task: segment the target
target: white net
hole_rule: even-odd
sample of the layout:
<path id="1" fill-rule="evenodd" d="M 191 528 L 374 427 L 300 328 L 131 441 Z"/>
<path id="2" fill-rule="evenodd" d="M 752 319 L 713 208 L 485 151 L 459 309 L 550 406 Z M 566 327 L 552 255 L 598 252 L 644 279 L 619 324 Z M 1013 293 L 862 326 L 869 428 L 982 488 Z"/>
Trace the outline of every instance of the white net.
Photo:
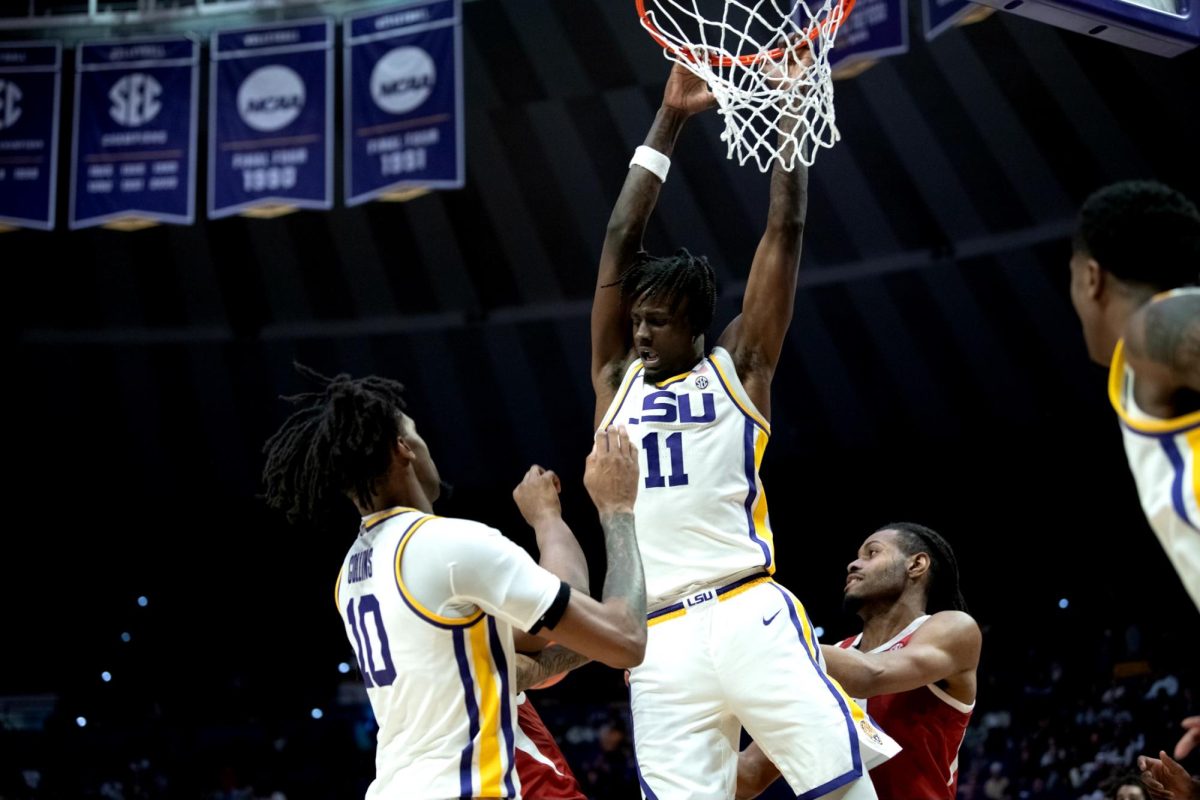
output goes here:
<path id="1" fill-rule="evenodd" d="M 798 160 L 810 167 L 820 148 L 832 147 L 840 138 L 836 125 L 829 58 L 839 26 L 852 3 L 832 0 L 762 0 L 642 0 L 642 24 L 664 48 L 664 54 L 705 81 L 716 98 L 725 127 L 720 137 L 727 145 L 727 156 L 743 164 L 752 159 L 765 172 L 776 162 L 791 171 Z"/>

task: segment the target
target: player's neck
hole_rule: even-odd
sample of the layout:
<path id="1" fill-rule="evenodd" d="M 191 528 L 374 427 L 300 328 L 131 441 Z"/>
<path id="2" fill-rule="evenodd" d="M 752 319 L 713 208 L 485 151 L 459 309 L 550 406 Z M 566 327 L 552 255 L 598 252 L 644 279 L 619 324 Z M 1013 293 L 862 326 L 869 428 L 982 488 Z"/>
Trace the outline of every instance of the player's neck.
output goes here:
<path id="1" fill-rule="evenodd" d="M 356 499 L 355 503 L 361 516 L 366 516 L 393 508 L 400 507 L 413 508 L 428 514 L 432 512 L 432 505 L 415 476 L 410 470 L 404 475 L 400 476 L 384 485 L 372 495 L 368 504 L 364 504 Z"/>
<path id="2" fill-rule="evenodd" d="M 867 605 L 860 610 L 859 615 L 863 621 L 863 631 L 859 649 L 864 652 L 872 650 L 890 641 L 916 619 L 925 613 L 924 603 L 922 599 L 903 596 L 893 602 Z"/>

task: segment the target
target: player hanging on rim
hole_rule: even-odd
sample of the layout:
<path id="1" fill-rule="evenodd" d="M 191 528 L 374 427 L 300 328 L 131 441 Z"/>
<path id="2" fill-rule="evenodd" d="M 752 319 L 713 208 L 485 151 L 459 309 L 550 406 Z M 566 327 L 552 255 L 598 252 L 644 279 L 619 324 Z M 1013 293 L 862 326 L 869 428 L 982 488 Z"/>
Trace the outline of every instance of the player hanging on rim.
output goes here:
<path id="1" fill-rule="evenodd" d="M 379 724 L 375 777 L 366 796 L 439 800 L 452 797 L 517 798 L 521 789 L 514 773 L 515 692 L 510 685 L 515 631 L 547 631 L 573 650 L 619 668 L 640 663 L 645 643 L 645 590 L 634 531 L 633 504 L 637 489 L 637 456 L 623 430 L 598 433 L 585 470 L 585 484 L 600 514 L 608 560 L 602 603 L 565 581 L 587 575 L 582 553 L 560 514 L 557 477 L 537 466 L 531 468 L 514 494 L 524 517 L 534 526 L 542 565 L 495 530 L 469 520 L 434 517 L 430 512 L 440 490 L 438 471 L 406 408 L 400 383 L 374 376 L 355 380 L 344 374 L 330 379 L 300 367 L 319 390 L 289 398 L 298 409 L 267 442 L 264 475 L 267 502 L 293 520 L 319 517 L 330 503 L 351 501 L 362 516 L 361 526 L 338 575 L 334 596 Z"/>
<path id="2" fill-rule="evenodd" d="M 744 726 L 777 763 L 794 792 L 805 797 L 874 797 L 865 769 L 895 750 L 894 743 L 873 729 L 861 710 L 825 676 L 821 654 L 801 603 L 770 577 L 775 568 L 770 521 L 758 471 L 770 431 L 770 386 L 792 313 L 807 202 L 807 169 L 800 163 L 791 173 L 776 165 L 770 179 L 770 202 L 766 228 L 753 260 L 741 311 L 709 350 L 705 338 L 715 307 L 714 273 L 708 262 L 681 249 L 669 257 L 652 257 L 642 249 L 643 232 L 658 198 L 675 142 L 688 117 L 712 107 L 715 100 L 702 81 L 677 64 L 669 76 L 660 110 L 632 165 L 607 227 L 592 313 L 591 373 L 596 396 L 596 427 L 624 424 L 641 450 L 642 481 L 636 505 L 639 544 L 646 572 L 650 629 L 645 660 L 630 676 L 635 747 L 643 793 L 650 799 L 728 800 L 735 790 L 739 727 Z M 782 80 L 796 80 L 806 60 L 793 53 L 778 68 Z M 781 122 L 780 147 L 792 147 L 795 119 Z"/>
<path id="3" fill-rule="evenodd" d="M 862 618 L 863 632 L 834 646 L 822 645 L 829 671 L 855 698 L 865 698 L 864 709 L 904 748 L 899 754 L 870 773 L 880 800 L 954 800 L 958 777 L 958 752 L 973 710 L 982 637 L 978 624 L 969 616 L 959 586 L 958 563 L 948 542 L 931 529 L 910 522 L 886 525 L 868 537 L 849 566 L 843 604 Z M 737 798 L 754 798 L 781 774 L 754 743 L 740 755 Z"/>

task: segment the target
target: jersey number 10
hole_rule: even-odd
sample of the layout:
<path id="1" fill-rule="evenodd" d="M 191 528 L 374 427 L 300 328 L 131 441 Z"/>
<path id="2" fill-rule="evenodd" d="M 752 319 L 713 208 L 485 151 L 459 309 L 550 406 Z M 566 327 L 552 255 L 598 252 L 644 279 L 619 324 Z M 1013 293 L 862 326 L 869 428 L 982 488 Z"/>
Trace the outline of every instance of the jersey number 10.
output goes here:
<path id="1" fill-rule="evenodd" d="M 390 654 L 388 642 L 377 597 L 372 594 L 366 594 L 359 598 L 356 618 L 355 602 L 353 598 L 347 603 L 346 614 L 354 639 L 358 664 L 365 683 L 368 688 L 375 686 L 381 687 L 390 685 L 395 681 L 397 674 Z M 381 668 L 376 667 L 374 649 L 369 631 L 371 627 L 368 623 L 368 618 L 373 615 L 375 623 L 374 627 L 380 639 L 380 647 L 383 664 Z"/>
<path id="2" fill-rule="evenodd" d="M 644 484 L 647 489 L 688 485 L 688 476 L 684 470 L 682 432 L 677 431 L 665 437 L 665 443 L 670 455 L 670 475 L 664 477 L 661 468 L 661 458 L 658 433 L 650 433 L 643 437 L 641 445 L 646 454 L 647 462 L 647 474 Z"/>

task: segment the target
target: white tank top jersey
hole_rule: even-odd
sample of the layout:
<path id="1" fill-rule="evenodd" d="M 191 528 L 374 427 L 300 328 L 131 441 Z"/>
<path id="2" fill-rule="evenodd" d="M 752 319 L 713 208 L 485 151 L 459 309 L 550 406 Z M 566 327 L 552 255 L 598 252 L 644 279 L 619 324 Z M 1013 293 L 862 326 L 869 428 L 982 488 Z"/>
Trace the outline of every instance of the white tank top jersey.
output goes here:
<path id="1" fill-rule="evenodd" d="M 649 608 L 686 595 L 689 589 L 711 586 L 755 572 L 774 573 L 773 539 L 759 469 L 769 436 L 769 424 L 746 395 L 727 350 L 717 347 L 690 371 L 656 383 L 644 381 L 644 366 L 637 358 L 631 363 L 600 426 L 627 425 L 631 440 L 638 445 L 642 479 L 635 507 L 636 531 L 646 579 Z"/>
<path id="2" fill-rule="evenodd" d="M 463 797 L 517 798 L 520 788 L 514 765 L 516 709 L 512 669 L 514 662 L 513 627 L 530 631 L 563 593 L 561 580 L 537 565 L 525 551 L 493 529 L 467 520 L 432 517 L 414 509 L 395 508 L 364 518 L 360 534 L 346 556 L 335 587 L 335 602 L 358 663 L 378 725 L 376 775 L 366 794 L 367 799 L 441 800 Z"/>
<path id="3" fill-rule="evenodd" d="M 1134 398 L 1134 373 L 1125 360 L 1123 341 L 1118 341 L 1110 370 L 1109 388 L 1110 400 L 1121 421 L 1125 449 L 1145 515 L 1195 604 L 1200 610 L 1200 411 L 1169 420 L 1155 418 L 1139 409 Z M 1182 294 L 1200 294 L 1200 288 L 1175 290 L 1156 297 L 1152 302 Z"/>

